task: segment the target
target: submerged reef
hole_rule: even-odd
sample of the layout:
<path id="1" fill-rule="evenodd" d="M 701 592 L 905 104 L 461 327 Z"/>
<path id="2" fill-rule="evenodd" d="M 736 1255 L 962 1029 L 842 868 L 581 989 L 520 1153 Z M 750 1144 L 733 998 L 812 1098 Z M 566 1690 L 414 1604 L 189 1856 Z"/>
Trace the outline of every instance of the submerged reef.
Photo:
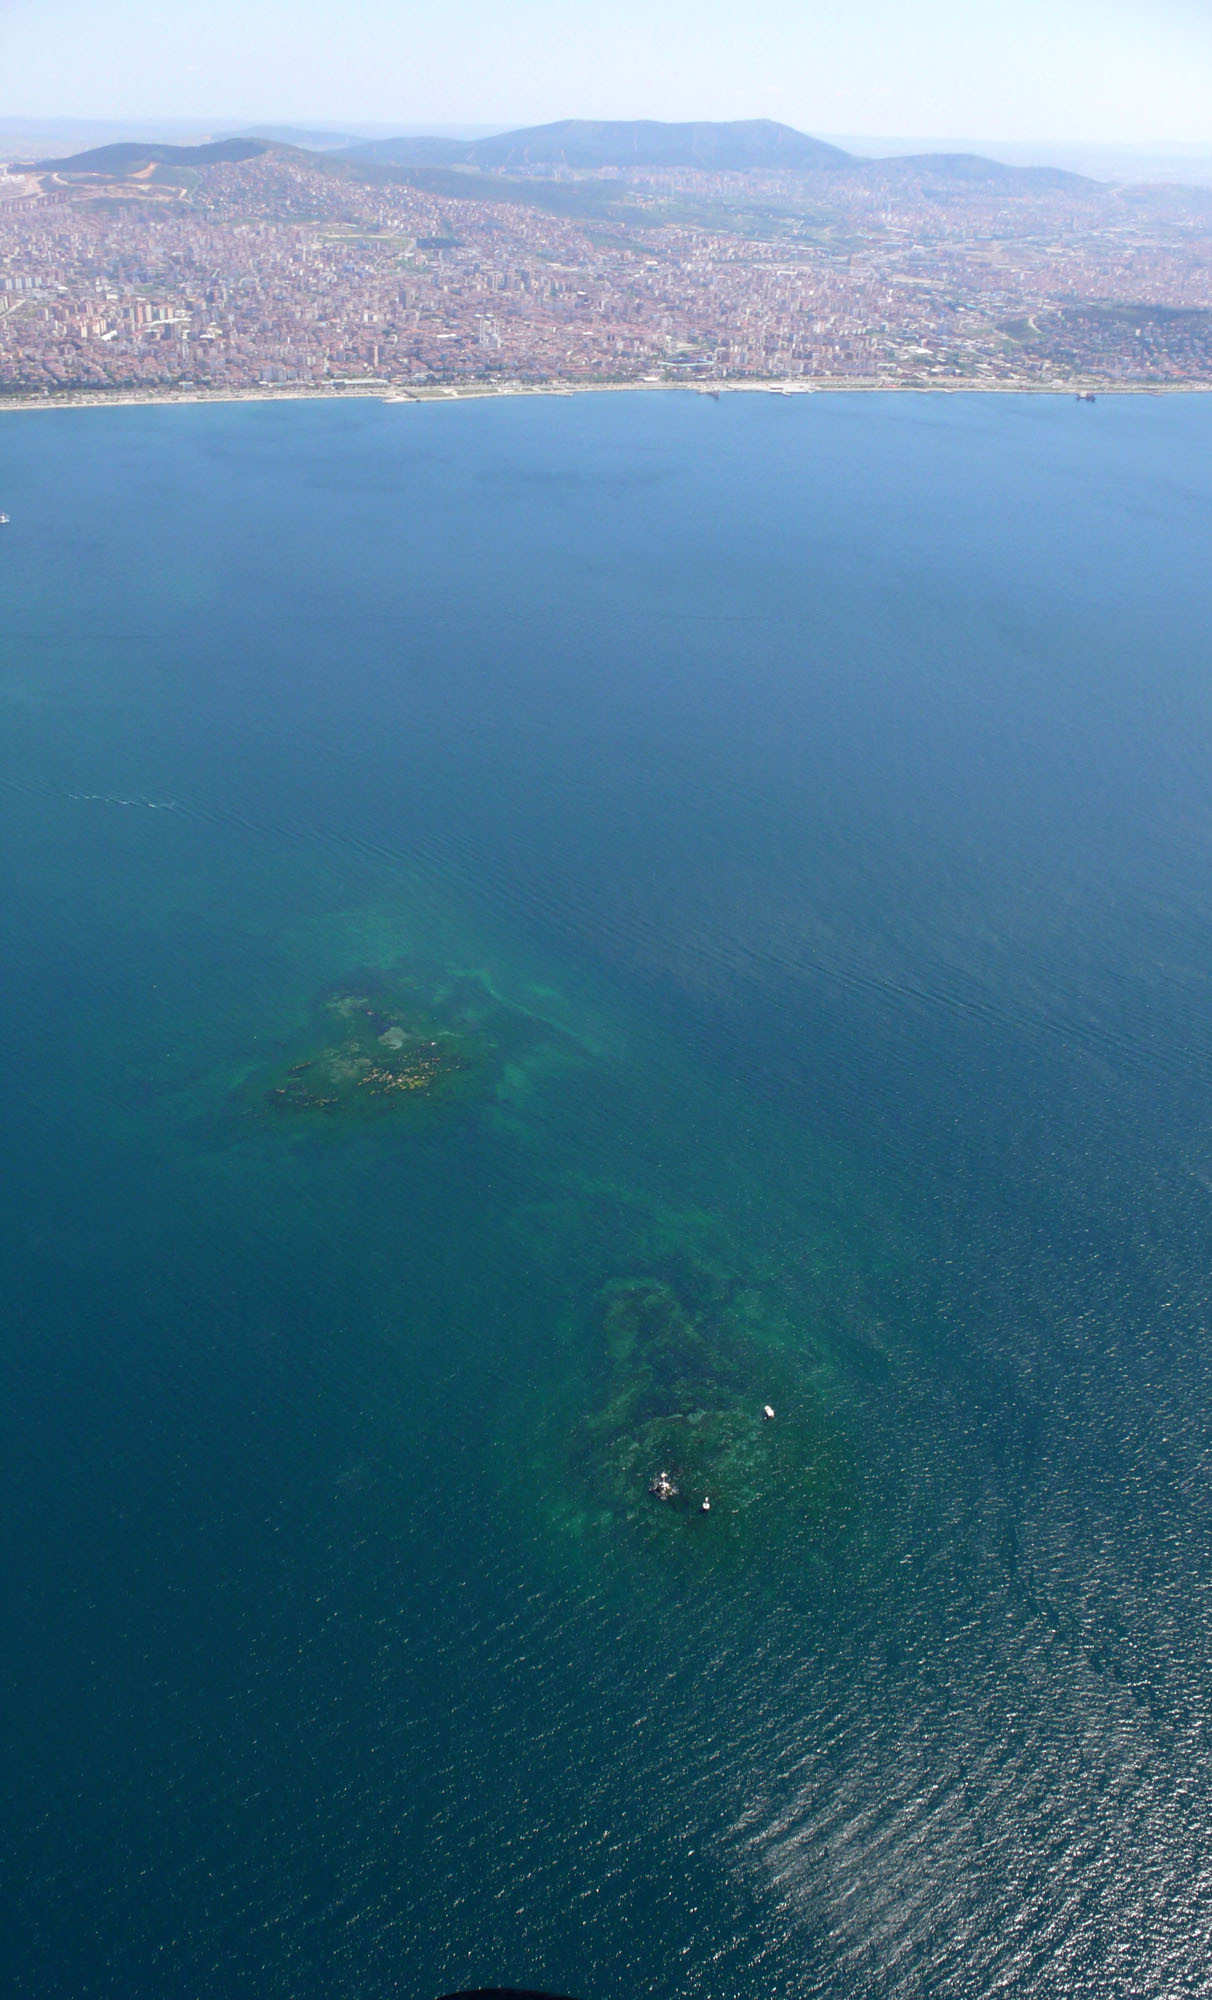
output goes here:
<path id="1" fill-rule="evenodd" d="M 579 1531 L 593 1518 L 602 1526 L 626 1527 L 650 1545 L 684 1544 L 713 1566 L 753 1550 L 762 1538 L 820 1524 L 846 1510 L 852 1495 L 848 1456 L 821 1389 L 816 1355 L 763 1326 L 760 1300 L 751 1292 L 697 1297 L 694 1282 L 656 1274 L 611 1285 L 600 1300 L 605 1351 L 604 1394 L 578 1425 L 573 1444 L 573 1483 L 584 1499 Z"/>
<path id="2" fill-rule="evenodd" d="M 265 1109 L 284 1116 L 342 1122 L 376 1116 L 426 1102 L 451 1100 L 485 1072 L 496 1046 L 485 1025 L 489 1007 L 485 988 L 473 980 L 426 986 L 417 980 L 377 976 L 360 978 L 325 994 L 316 1007 L 314 1036 L 258 1090 Z"/>

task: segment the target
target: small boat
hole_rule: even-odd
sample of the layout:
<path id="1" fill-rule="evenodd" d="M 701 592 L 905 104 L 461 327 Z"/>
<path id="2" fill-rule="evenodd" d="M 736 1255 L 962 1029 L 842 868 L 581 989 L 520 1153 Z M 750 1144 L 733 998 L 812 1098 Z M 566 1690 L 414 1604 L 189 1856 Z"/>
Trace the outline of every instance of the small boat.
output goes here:
<path id="1" fill-rule="evenodd" d="M 775 1420 L 775 1412 L 773 1407 L 768 1403 L 763 1406 L 763 1421 L 768 1422 Z"/>
<path id="2" fill-rule="evenodd" d="M 10 521 L 10 516 L 4 512 L 0 512 L 0 525 L 7 525 Z"/>
<path id="3" fill-rule="evenodd" d="M 708 1496 L 704 1496 L 701 1505 L 700 1511 L 705 1514 L 710 1512 L 710 1500 Z"/>
<path id="4" fill-rule="evenodd" d="M 678 1488 L 666 1471 L 661 1471 L 651 1483 L 648 1490 L 651 1496 L 666 1503 L 678 1497 Z"/>

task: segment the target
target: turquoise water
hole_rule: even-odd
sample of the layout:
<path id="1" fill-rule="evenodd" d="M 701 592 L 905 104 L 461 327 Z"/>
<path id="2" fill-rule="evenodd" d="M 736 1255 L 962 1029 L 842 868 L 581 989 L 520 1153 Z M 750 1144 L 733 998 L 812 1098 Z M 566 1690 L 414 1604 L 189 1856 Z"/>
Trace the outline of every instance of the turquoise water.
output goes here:
<path id="1" fill-rule="evenodd" d="M 0 432 L 3 810 L 5 1835 L 10 1991 L 31 1996 L 419 1996 L 505 1979 L 598 1999 L 1174 1994 L 1207 1991 L 1212 1910 L 1209 1209 L 1212 1186 L 1212 400 L 617 396 L 445 407 L 255 406 L 14 414 Z M 447 1091 L 283 1109 L 284 1078 L 327 1076 L 398 1023 L 467 1057 Z M 646 1493 L 666 1454 L 686 1492 L 668 1509 Z"/>

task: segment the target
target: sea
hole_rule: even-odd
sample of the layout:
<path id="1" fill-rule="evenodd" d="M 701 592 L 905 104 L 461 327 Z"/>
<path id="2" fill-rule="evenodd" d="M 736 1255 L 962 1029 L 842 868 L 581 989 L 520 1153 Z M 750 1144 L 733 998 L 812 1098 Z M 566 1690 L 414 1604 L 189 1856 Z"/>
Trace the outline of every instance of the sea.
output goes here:
<path id="1" fill-rule="evenodd" d="M 460 1988 L 513 1984 L 589 2000 L 1171 2000 L 1212 1986 L 1212 397 L 629 393 L 412 405 L 369 401 L 21 411 L 0 416 L 0 821 L 3 845 L 2 1827 L 6 1993 L 39 2000 L 431 2000 Z"/>

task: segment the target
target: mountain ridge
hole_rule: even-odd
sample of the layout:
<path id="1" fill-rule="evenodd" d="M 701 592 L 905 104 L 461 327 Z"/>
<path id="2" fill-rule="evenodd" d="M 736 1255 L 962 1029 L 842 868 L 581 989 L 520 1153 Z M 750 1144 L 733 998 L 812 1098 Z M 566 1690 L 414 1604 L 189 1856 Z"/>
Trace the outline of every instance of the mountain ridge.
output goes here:
<path id="1" fill-rule="evenodd" d="M 407 138 L 370 142 L 345 150 L 341 156 L 353 162 L 362 159 L 404 164 L 462 165 L 522 169 L 528 166 L 562 166 L 587 170 L 605 167 L 684 167 L 718 171 L 843 166 L 856 156 L 770 119 L 673 123 L 653 120 L 597 121 L 570 119 L 520 129 L 469 142 Z"/>
<path id="2" fill-rule="evenodd" d="M 686 169 L 711 172 L 840 172 L 880 179 L 935 178 L 958 190 L 966 185 L 1028 190 L 1082 188 L 1098 185 L 1087 177 L 1059 168 L 1013 165 L 971 153 L 935 153 L 872 158 L 860 156 L 769 119 L 680 123 L 653 121 L 590 121 L 571 119 L 470 141 L 423 135 L 366 141 L 343 147 L 306 148 L 265 133 L 238 135 L 196 146 L 123 140 L 70 156 L 33 162 L 38 171 L 127 175 L 149 166 L 190 168 L 245 161 L 272 152 L 287 153 L 330 171 L 338 167 L 356 175 L 405 177 L 413 173 L 449 175 L 452 184 L 433 191 L 460 194 L 454 175 L 468 173 L 468 180 L 503 171 L 523 180 L 527 173 L 561 167 L 575 171 Z"/>

